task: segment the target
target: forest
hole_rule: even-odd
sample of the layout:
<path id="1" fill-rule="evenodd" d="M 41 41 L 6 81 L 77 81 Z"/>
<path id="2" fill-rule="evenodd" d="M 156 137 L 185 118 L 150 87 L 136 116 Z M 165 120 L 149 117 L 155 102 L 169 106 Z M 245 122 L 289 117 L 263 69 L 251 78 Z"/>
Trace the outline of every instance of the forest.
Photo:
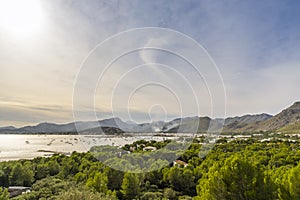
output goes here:
<path id="1" fill-rule="evenodd" d="M 278 139 L 263 142 L 253 139 L 244 140 L 240 139 L 229 142 L 224 139 L 218 141 L 208 153 L 202 156 L 198 153 L 203 150 L 203 145 L 200 139 L 194 139 L 185 151 L 177 151 L 180 145 L 168 140 L 161 142 L 140 140 L 130 145 L 126 145 L 122 148 L 122 152 L 130 152 L 130 154 L 120 155 L 115 147 L 95 147 L 94 151 L 98 148 L 98 153 L 91 152 L 81 153 L 74 152 L 69 156 L 56 154 L 50 157 L 38 157 L 32 160 L 9 161 L 0 163 L 0 200 L 9 200 L 8 186 L 24 186 L 32 188 L 30 192 L 14 197 L 9 199 L 17 200 L 71 199 L 75 200 L 116 199 L 128 200 L 135 199 L 145 200 L 150 199 L 179 200 L 188 199 L 203 200 L 214 199 L 223 200 L 227 199 L 234 200 L 264 200 L 268 199 L 293 200 L 300 199 L 300 143 L 296 141 L 285 141 Z M 102 162 L 98 161 L 104 156 L 111 157 L 107 152 L 119 156 Z M 154 147 L 158 150 L 146 152 L 142 150 L 146 146 Z M 129 171 L 119 171 L 117 165 Z M 169 158 L 177 159 L 177 163 L 170 162 Z M 135 165 L 136 160 L 139 160 L 139 164 Z M 100 153 L 105 148 L 104 154 Z"/>

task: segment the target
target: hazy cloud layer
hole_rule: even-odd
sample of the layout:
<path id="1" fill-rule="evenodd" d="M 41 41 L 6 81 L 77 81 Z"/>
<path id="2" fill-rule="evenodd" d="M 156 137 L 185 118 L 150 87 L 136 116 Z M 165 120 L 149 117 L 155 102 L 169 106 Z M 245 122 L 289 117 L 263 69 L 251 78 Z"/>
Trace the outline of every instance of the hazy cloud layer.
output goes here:
<path id="1" fill-rule="evenodd" d="M 72 98 L 74 81 L 82 63 L 91 49 L 111 35 L 133 28 L 155 26 L 173 29 L 188 35 L 204 46 L 219 68 L 225 84 L 227 95 L 227 115 L 231 116 L 249 113 L 258 113 L 265 112 L 273 114 L 292 103 L 300 98 L 299 88 L 300 80 L 300 47 L 299 43 L 300 27 L 300 2 L 296 1 L 197 1 L 99 1 L 94 0 L 82 1 L 69 0 L 63 1 L 55 0 L 40 1 L 43 10 L 44 20 L 43 30 L 32 36 L 28 35 L 16 37 L 0 27 L 0 126 L 13 125 L 34 124 L 42 121 L 65 122 L 72 120 Z M 166 63 L 185 74 L 192 85 L 198 88 L 197 94 L 199 98 L 205 99 L 200 105 L 201 115 L 211 115 L 208 99 L 208 95 L 204 85 L 194 76 L 192 71 L 179 60 L 171 59 L 169 55 L 149 50 L 144 50 L 124 57 L 114 64 L 105 82 L 104 95 L 100 92 L 101 86 L 96 91 L 96 117 L 109 117 L 111 112 L 110 97 L 110 92 L 118 79 L 131 67 L 149 62 Z M 114 114 L 127 118 L 126 109 L 121 106 L 124 98 L 127 103 L 129 93 L 146 78 L 151 79 L 163 80 L 167 83 L 173 83 L 178 95 L 184 95 L 188 87 L 182 82 L 175 84 L 178 77 L 163 68 L 153 66 L 143 70 L 136 70 L 122 80 L 117 90 L 114 105 Z M 160 88 L 144 88 L 139 91 L 131 103 L 134 119 L 143 121 L 147 119 L 148 113 L 152 103 L 166 105 L 170 118 L 180 114 L 172 95 L 160 96 L 154 101 L 151 96 L 163 93 Z M 157 44 L 164 45 L 164 41 L 153 39 L 144 43 L 145 47 Z M 78 111 L 83 113 L 83 119 L 91 118 L 88 106 L 85 110 L 84 106 Z M 161 109 L 157 107 L 152 111 L 156 118 L 164 117 Z M 191 106 L 184 115 L 195 114 L 195 108 Z M 87 90 L 96 87 L 87 85 Z M 185 99 L 182 104 L 190 104 Z M 165 45 L 171 44 L 169 40 Z M 128 42 L 137 42 L 133 40 Z"/>

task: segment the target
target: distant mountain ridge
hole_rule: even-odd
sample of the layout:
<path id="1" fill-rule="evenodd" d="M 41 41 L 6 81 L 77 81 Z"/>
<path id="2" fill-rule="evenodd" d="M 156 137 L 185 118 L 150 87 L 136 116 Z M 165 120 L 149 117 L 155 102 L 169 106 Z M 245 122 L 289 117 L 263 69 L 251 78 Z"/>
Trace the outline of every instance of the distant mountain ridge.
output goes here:
<path id="1" fill-rule="evenodd" d="M 17 129 L 13 126 L 6 126 L 4 127 L 0 127 L 0 130 L 12 130 Z"/>
<path id="2" fill-rule="evenodd" d="M 30 134 L 45 133 L 47 134 L 54 133 L 64 134 L 62 133 L 76 133 L 77 131 L 81 133 L 87 133 L 91 134 L 96 133 L 120 134 L 124 132 L 137 133 L 146 133 L 163 132 L 170 133 L 175 132 L 190 133 L 211 131 L 236 132 L 250 132 L 263 131 L 280 130 L 284 131 L 293 130 L 300 130 L 300 102 L 293 103 L 293 105 L 274 116 L 265 113 L 253 115 L 248 114 L 243 116 L 229 117 L 225 119 L 212 119 L 208 117 L 193 117 L 177 118 L 167 122 L 159 121 L 148 123 L 143 123 L 139 124 L 131 121 L 125 122 L 119 118 L 112 118 L 96 121 L 83 121 L 64 124 L 46 123 L 41 123 L 35 126 L 26 126 L 21 128 L 17 128 L 10 126 L 4 127 L 0 127 L 0 133 Z"/>
<path id="3" fill-rule="evenodd" d="M 78 131 L 80 133 L 91 133 L 92 131 L 101 133 L 101 128 L 106 131 L 108 127 L 115 128 L 116 133 L 125 132 L 129 132 L 134 133 L 138 132 L 142 133 L 165 132 L 184 132 L 190 133 L 201 132 L 206 132 L 210 128 L 215 131 L 221 129 L 223 125 L 222 119 L 211 119 L 208 117 L 187 117 L 185 118 L 179 118 L 172 120 L 168 122 L 158 121 L 150 123 L 143 123 L 139 124 L 131 122 L 128 123 L 123 121 L 119 118 L 111 118 L 98 121 L 91 121 L 75 122 L 64 124 L 46 123 L 48 122 L 41 123 L 35 126 L 27 126 L 19 128 L 9 127 L 4 127 L 0 128 L 0 133 L 5 133 L 26 134 L 33 133 L 31 134 L 46 133 L 44 134 L 57 133 L 61 134 L 64 133 L 74 133 Z M 260 121 L 267 118 L 260 115 L 256 115 L 252 116 L 248 115 L 246 116 L 230 118 L 225 119 L 224 129 L 230 127 L 230 130 L 232 130 L 233 124 L 239 124 L 249 123 L 251 122 Z M 113 129 L 110 129 L 110 134 Z M 238 126 L 235 125 L 234 129 Z"/>
<path id="4" fill-rule="evenodd" d="M 264 121 L 271 118 L 273 116 L 268 114 L 262 113 L 264 114 L 260 114 L 252 115 L 248 114 L 243 116 L 229 117 L 225 119 L 225 125 L 227 125 L 235 122 L 244 123 L 248 123 L 246 124 L 253 123 L 259 121 Z"/>
<path id="5" fill-rule="evenodd" d="M 258 124 L 259 125 L 251 130 L 255 130 L 257 131 L 271 130 L 285 130 L 283 129 L 289 126 L 297 126 L 297 124 L 300 125 L 300 102 L 295 102 L 293 105 L 285 109 L 276 115 L 269 119 Z"/>
<path id="6" fill-rule="evenodd" d="M 231 132 L 235 132 L 241 130 L 246 127 L 253 124 L 257 124 L 267 120 L 273 117 L 273 116 L 268 114 L 262 113 L 264 114 L 249 115 L 249 114 L 239 117 L 230 117 L 225 119 L 224 128 L 223 126 L 223 131 L 228 132 L 233 131 Z"/>

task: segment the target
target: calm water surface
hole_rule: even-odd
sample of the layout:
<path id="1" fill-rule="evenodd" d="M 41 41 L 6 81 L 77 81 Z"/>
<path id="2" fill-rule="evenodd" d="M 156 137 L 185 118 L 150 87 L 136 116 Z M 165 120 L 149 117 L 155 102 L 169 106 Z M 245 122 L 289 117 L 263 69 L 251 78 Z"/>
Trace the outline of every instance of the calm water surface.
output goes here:
<path id="1" fill-rule="evenodd" d="M 23 159 L 31 159 L 38 156 L 51 156 L 55 152 L 66 153 L 66 154 L 70 153 L 74 151 L 81 152 L 85 152 L 93 146 L 99 145 L 103 145 L 122 146 L 126 144 L 130 144 L 135 141 L 143 139 L 148 140 L 152 140 L 161 141 L 167 138 L 159 136 L 142 135 L 131 137 L 116 137 L 99 135 L 95 136 L 71 135 L 32 135 L 0 134 L 0 161 L 14 160 Z M 177 137 L 167 137 L 169 139 L 173 139 Z"/>

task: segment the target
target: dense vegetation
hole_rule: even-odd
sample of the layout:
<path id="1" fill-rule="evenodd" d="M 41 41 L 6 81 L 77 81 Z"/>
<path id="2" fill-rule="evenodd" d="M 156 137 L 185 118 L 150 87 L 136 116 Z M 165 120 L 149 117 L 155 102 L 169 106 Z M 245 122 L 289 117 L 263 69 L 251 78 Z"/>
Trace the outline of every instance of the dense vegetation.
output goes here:
<path id="1" fill-rule="evenodd" d="M 16 200 L 55 199 L 69 200 L 86 199 L 160 199 L 196 199 L 200 200 L 215 199 L 235 199 L 248 200 L 273 199 L 292 200 L 300 199 L 300 143 L 276 140 L 261 142 L 250 139 L 248 140 L 237 140 L 227 143 L 226 140 L 219 141 L 205 157 L 198 157 L 202 145 L 196 139 L 179 159 L 189 164 L 187 165 L 167 165 L 157 170 L 144 173 L 131 173 L 119 171 L 109 167 L 100 162 L 90 153 L 78 153 L 74 152 L 71 156 L 57 155 L 47 158 L 41 157 L 30 160 L 13 161 L 0 163 L 0 200 L 8 198 L 7 187 L 14 185 L 32 187 L 32 192 L 12 198 Z M 136 159 L 143 160 L 149 165 L 151 160 L 145 155 L 157 153 L 163 147 L 168 147 L 171 141 L 159 142 L 138 141 L 131 145 L 127 145 L 122 149 L 134 152 L 123 156 L 135 155 Z M 143 152 L 143 154 L 134 154 L 143 151 L 142 146 L 155 146 L 159 150 L 152 152 Z M 124 161 L 120 165 L 131 164 Z M 159 163 L 164 163 L 161 157 Z"/>

